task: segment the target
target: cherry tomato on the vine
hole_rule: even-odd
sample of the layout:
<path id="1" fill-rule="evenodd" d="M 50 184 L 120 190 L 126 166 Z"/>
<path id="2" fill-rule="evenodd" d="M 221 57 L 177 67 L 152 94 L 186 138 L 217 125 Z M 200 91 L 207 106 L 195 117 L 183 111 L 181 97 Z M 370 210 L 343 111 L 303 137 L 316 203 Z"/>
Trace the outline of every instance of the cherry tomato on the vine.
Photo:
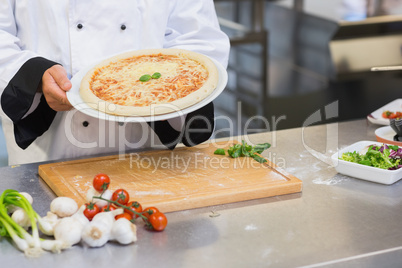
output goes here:
<path id="1" fill-rule="evenodd" d="M 101 212 L 107 212 L 112 211 L 116 209 L 115 207 L 109 204 L 109 205 L 103 207 L 100 211 Z"/>
<path id="2" fill-rule="evenodd" d="M 153 229 L 157 231 L 163 231 L 167 225 L 168 222 L 166 216 L 161 212 L 158 212 L 151 214 L 148 219 L 150 224 L 151 224 Z"/>
<path id="3" fill-rule="evenodd" d="M 126 205 L 129 201 L 129 195 L 127 191 L 123 189 L 117 189 L 113 194 L 111 200 L 114 201 L 115 201 L 122 205 Z"/>
<path id="4" fill-rule="evenodd" d="M 110 183 L 110 179 L 108 175 L 101 173 L 95 176 L 93 180 L 93 186 L 95 190 L 99 192 L 103 192 L 104 190 L 108 189 Z"/>
<path id="5" fill-rule="evenodd" d="M 148 207 L 144 209 L 142 213 L 142 215 L 146 217 L 148 220 L 149 218 L 149 216 L 157 212 L 159 212 L 159 210 L 155 207 Z M 145 221 L 144 217 L 143 220 Z"/>
<path id="6" fill-rule="evenodd" d="M 92 203 L 89 203 L 85 204 L 86 208 L 84 209 L 83 214 L 91 221 L 95 215 L 99 213 L 100 212 L 99 208 L 96 204 Z"/>
<path id="7" fill-rule="evenodd" d="M 142 212 L 142 208 L 141 204 L 136 201 L 131 201 L 126 206 L 128 207 L 132 210 L 136 212 L 140 213 Z M 134 218 L 138 218 L 139 216 L 138 214 L 134 213 L 131 211 L 127 209 L 124 209 L 124 212 L 128 213 Z"/>
<path id="8" fill-rule="evenodd" d="M 117 220 L 121 218 L 125 218 L 130 221 L 132 220 L 132 218 L 131 214 L 125 212 L 121 214 L 115 216 L 116 221 Z"/>

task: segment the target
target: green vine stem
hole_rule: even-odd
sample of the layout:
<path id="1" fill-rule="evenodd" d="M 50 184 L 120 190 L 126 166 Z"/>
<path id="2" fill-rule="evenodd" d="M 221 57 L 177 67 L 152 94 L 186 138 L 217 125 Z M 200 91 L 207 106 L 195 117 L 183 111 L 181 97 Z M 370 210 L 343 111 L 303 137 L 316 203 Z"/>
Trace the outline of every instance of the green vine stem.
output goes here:
<path id="1" fill-rule="evenodd" d="M 128 210 L 133 213 L 139 216 L 144 220 L 147 222 L 148 222 L 148 218 L 140 213 L 131 209 L 130 207 L 126 206 L 121 204 L 116 201 L 111 200 L 103 198 L 104 197 L 98 196 L 93 196 L 93 198 L 102 200 L 111 203 L 115 204 L 115 205 Z"/>

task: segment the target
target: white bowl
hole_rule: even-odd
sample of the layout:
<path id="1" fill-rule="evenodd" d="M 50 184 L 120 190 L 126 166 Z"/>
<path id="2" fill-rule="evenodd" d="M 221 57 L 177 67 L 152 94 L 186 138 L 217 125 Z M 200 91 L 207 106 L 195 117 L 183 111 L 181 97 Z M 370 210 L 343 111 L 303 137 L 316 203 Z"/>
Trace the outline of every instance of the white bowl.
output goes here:
<path id="1" fill-rule="evenodd" d="M 387 170 L 378 168 L 355 163 L 346 161 L 339 159 L 343 153 L 350 152 L 360 152 L 368 146 L 375 144 L 380 146 L 384 143 L 372 141 L 360 141 L 340 150 L 331 157 L 332 161 L 337 172 L 345 175 L 365 180 L 389 185 L 394 183 L 402 178 L 402 168 L 395 170 Z"/>

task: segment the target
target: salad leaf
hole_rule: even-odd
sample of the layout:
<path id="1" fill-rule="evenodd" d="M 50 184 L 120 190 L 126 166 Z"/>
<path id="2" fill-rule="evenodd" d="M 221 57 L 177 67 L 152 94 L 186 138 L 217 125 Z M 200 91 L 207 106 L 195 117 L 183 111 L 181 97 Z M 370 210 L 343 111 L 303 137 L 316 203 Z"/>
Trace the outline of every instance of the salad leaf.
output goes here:
<path id="1" fill-rule="evenodd" d="M 370 146 L 365 154 L 361 154 L 355 151 L 353 152 L 349 152 L 343 153 L 340 159 L 343 160 L 360 164 L 379 168 L 383 169 L 392 170 L 401 168 L 402 166 L 401 157 L 402 159 L 402 149 L 397 146 L 383 144 L 382 146 L 372 145 Z"/>

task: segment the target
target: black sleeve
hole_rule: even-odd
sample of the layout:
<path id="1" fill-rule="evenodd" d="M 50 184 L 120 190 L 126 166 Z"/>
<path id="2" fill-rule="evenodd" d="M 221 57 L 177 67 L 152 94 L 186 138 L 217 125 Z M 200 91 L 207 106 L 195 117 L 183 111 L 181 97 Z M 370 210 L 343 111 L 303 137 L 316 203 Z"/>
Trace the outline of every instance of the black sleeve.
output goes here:
<path id="1" fill-rule="evenodd" d="M 25 149 L 38 137 L 48 130 L 56 114 L 56 112 L 48 106 L 48 105 L 43 95 L 41 98 L 38 107 L 30 114 L 24 118 L 23 117 L 31 107 L 36 92 L 41 82 L 42 77 L 45 71 L 57 63 L 48 60 L 40 57 L 30 59 L 24 63 L 5 88 L 1 97 L 1 105 L 4 112 L 14 123 L 14 134 L 16 142 L 20 148 Z"/>
<path id="2" fill-rule="evenodd" d="M 191 147 L 201 143 L 209 139 L 211 136 L 214 129 L 214 106 L 212 102 L 205 106 L 191 113 L 187 114 L 186 118 L 185 123 L 181 132 L 179 132 L 172 128 L 168 122 L 164 121 L 148 122 L 149 126 L 152 128 L 159 138 L 162 143 L 169 149 L 173 150 L 180 141 L 186 146 Z"/>

